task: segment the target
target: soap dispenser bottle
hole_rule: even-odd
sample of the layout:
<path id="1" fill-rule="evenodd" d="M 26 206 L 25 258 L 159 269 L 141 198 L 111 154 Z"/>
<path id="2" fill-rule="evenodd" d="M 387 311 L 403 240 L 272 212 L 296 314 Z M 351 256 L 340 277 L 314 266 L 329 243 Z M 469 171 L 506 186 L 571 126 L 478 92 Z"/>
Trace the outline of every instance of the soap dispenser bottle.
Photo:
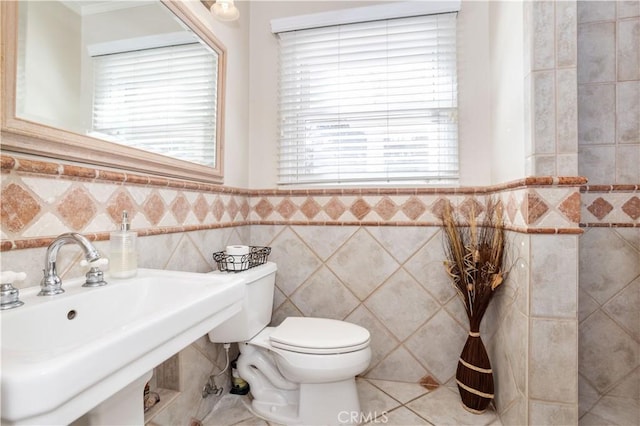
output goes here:
<path id="1" fill-rule="evenodd" d="M 110 257 L 109 268 L 111 277 L 120 278 L 127 278 L 135 276 L 137 272 L 137 252 L 136 248 L 137 238 L 137 233 L 130 230 L 130 225 L 128 217 L 128 213 L 125 209 L 122 214 L 122 221 L 120 226 L 120 230 L 111 232 L 110 235 Z"/>

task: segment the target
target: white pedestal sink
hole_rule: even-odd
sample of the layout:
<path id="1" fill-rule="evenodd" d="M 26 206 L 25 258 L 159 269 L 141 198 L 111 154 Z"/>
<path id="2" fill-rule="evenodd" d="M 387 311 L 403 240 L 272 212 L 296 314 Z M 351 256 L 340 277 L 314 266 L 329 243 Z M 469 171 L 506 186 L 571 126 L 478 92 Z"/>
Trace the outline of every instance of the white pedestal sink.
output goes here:
<path id="1" fill-rule="evenodd" d="M 108 285 L 97 288 L 82 288 L 83 278 L 63 282 L 65 293 L 53 296 L 36 296 L 39 286 L 21 290 L 20 297 L 26 304 L 18 308 L 0 312 L 2 337 L 1 398 L 2 424 L 69 424 L 75 421 L 79 424 L 143 424 L 143 387 L 151 376 L 152 369 L 239 311 L 244 290 L 241 280 L 232 274 L 206 274 L 140 269 L 136 277 L 128 279 L 107 278 Z"/>
<path id="2" fill-rule="evenodd" d="M 146 383 L 151 379 L 153 372 L 150 371 L 131 383 L 92 409 L 87 413 L 69 425 L 72 426 L 109 425 L 144 425 L 144 411 L 139 409 L 144 402 L 143 394 Z"/>

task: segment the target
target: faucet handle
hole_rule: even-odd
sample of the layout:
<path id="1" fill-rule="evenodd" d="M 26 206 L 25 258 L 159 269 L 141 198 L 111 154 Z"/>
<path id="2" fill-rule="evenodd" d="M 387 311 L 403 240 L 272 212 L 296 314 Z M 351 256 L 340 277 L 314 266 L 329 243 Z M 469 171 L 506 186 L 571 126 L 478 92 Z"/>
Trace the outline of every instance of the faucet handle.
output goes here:
<path id="1" fill-rule="evenodd" d="M 11 284 L 16 281 L 24 281 L 26 278 L 26 273 L 24 272 L 4 271 L 0 271 L 0 284 L 4 284 L 8 283 Z"/>
<path id="2" fill-rule="evenodd" d="M 0 310 L 15 308 L 23 305 L 25 303 L 19 300 L 19 290 L 14 288 L 12 284 L 16 281 L 22 281 L 26 279 L 26 272 L 0 271 Z"/>
<path id="3" fill-rule="evenodd" d="M 88 260 L 83 259 L 80 263 L 81 266 L 90 266 L 93 268 L 95 267 L 106 266 L 109 262 L 108 258 L 99 258 L 94 261 L 90 262 L 86 261 Z"/>
<path id="4" fill-rule="evenodd" d="M 100 258 L 90 262 L 83 260 L 80 263 L 81 266 L 91 266 L 90 270 L 86 274 L 86 281 L 83 285 L 83 287 L 97 287 L 106 285 L 107 283 L 104 279 L 104 275 L 99 267 L 103 266 L 108 264 L 108 258 Z"/>

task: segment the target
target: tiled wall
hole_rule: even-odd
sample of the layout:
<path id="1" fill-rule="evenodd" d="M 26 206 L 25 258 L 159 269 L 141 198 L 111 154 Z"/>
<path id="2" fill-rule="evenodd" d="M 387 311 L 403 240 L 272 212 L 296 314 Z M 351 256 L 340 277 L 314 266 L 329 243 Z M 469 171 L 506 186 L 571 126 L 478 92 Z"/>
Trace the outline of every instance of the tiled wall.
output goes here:
<path id="1" fill-rule="evenodd" d="M 468 321 L 462 306 L 443 269 L 443 240 L 439 227 L 385 226 L 312 226 L 259 225 L 251 227 L 251 241 L 273 246 L 273 259 L 279 264 L 274 320 L 275 325 L 288 316 L 320 316 L 345 320 L 365 326 L 372 334 L 373 359 L 364 376 L 377 379 L 413 382 L 424 380 L 454 386 L 456 364 L 468 330 Z M 509 277 L 494 299 L 482 323 L 481 332 L 496 371 L 496 404 L 501 414 L 513 424 L 522 423 L 526 417 L 527 397 L 528 323 L 529 235 L 509 232 L 509 264 L 513 265 Z"/>
<path id="2" fill-rule="evenodd" d="M 640 180 L 640 97 L 640 6 L 637 1 L 620 1 L 616 2 L 578 2 L 578 87 L 579 109 L 578 121 L 579 137 L 579 174 L 588 177 L 590 184 L 637 184 Z"/>
<path id="3" fill-rule="evenodd" d="M 526 175 L 531 176 L 551 175 L 556 176 L 578 176 L 577 116 L 576 87 L 577 72 L 576 53 L 576 1 L 526 1 L 524 5 L 525 35 L 524 57 L 525 77 L 525 137 Z"/>
<path id="4" fill-rule="evenodd" d="M 640 229 L 637 222 L 640 217 L 640 73 L 640 4 L 636 1 L 613 2 L 578 2 L 578 19 L 579 172 L 589 179 L 589 186 L 582 190 L 582 218 L 586 232 L 580 237 L 579 328 L 579 373 L 580 417 L 585 422 L 620 421 L 636 425 L 640 420 L 638 409 L 640 405 L 640 315 L 638 308 L 640 293 Z M 621 418 L 611 417 L 613 413 L 623 413 Z"/>
<path id="5" fill-rule="evenodd" d="M 497 405 L 504 417 L 520 423 L 539 411 L 577 408 L 577 398 L 571 391 L 571 365 L 575 365 L 577 342 L 573 339 L 571 311 L 575 309 L 575 297 L 570 296 L 577 277 L 564 269 L 576 254 L 582 178 L 533 178 L 489 188 L 283 191 L 249 191 L 114 173 L 106 174 L 91 168 L 69 167 L 46 162 L 34 162 L 6 155 L 2 156 L 2 268 L 28 271 L 29 281 L 21 286 L 37 284 L 45 248 L 55 234 L 71 230 L 91 235 L 100 250 L 108 253 L 108 230 L 115 229 L 120 210 L 125 207 L 132 213 L 134 227 L 140 234 L 140 266 L 206 272 L 214 267 L 210 254 L 232 243 L 268 244 L 273 247 L 271 258 L 279 264 L 274 323 L 288 315 L 314 315 L 345 319 L 364 325 L 372 331 L 374 359 L 366 374 L 370 377 L 414 381 L 429 375 L 434 381 L 450 384 L 465 335 L 466 319 L 442 268 L 442 243 L 437 217 L 445 198 L 464 211 L 480 210 L 487 196 L 499 198 L 505 208 L 513 270 L 484 320 L 482 331 L 496 365 Z M 202 401 L 199 395 L 209 373 L 222 366 L 220 349 L 202 339 L 178 355 L 191 367 L 180 373 L 180 399 L 160 417 L 169 424 L 204 409 L 214 400 Z M 61 251 L 60 269 L 65 277 L 78 275 L 79 251 L 71 249 Z M 534 331 L 543 348 L 556 335 L 558 355 L 549 365 L 548 354 L 526 338 Z M 530 380 L 529 369 L 537 367 L 545 381 Z M 551 389 L 559 379 L 570 387 L 559 393 Z M 557 280 L 566 285 L 558 305 Z M 552 404 L 547 397 L 536 403 L 536 398 L 553 394 Z M 562 257 L 564 262 L 548 263 Z"/>
<path id="6" fill-rule="evenodd" d="M 1 250 L 7 251 L 47 246 L 55 236 L 63 232 L 82 232 L 97 241 L 108 240 L 109 231 L 117 229 L 122 210 L 128 210 L 132 227 L 142 236 L 220 228 L 250 224 L 395 226 L 439 226 L 439 213 L 446 199 L 463 211 L 475 210 L 481 216 L 486 198 L 497 198 L 505 208 L 505 226 L 511 230 L 528 233 L 579 233 L 580 203 L 579 185 L 586 183 L 582 178 L 545 177 L 528 178 L 492 187 L 446 189 L 420 188 L 407 189 L 281 190 L 251 191 L 126 173 L 106 172 L 98 169 L 31 160 L 5 154 L 0 157 L 2 169 Z"/>
<path id="7" fill-rule="evenodd" d="M 513 376 L 527 383 L 514 386 L 522 395 L 509 411 L 500 414 L 504 424 L 578 424 L 577 340 L 577 282 L 578 236 L 564 235 L 551 238 L 544 235 L 528 235 L 526 239 L 528 273 L 520 285 L 526 293 L 521 296 L 526 307 L 511 310 L 522 320 L 520 326 L 507 324 L 506 328 L 522 333 L 526 328 L 527 343 L 504 349 L 515 359 L 519 358 L 510 351 L 519 350 L 523 359 L 511 364 L 518 366 Z M 552 175 L 578 175 L 577 76 L 577 1 L 536 1 L 524 3 L 525 138 L 525 172 L 529 176 Z M 517 343 L 519 334 L 515 333 L 506 342 Z M 527 370 L 522 376 L 519 367 Z"/>
<path id="8" fill-rule="evenodd" d="M 210 253 L 232 243 L 270 244 L 279 267 L 275 322 L 287 315 L 320 315 L 353 320 L 372 330 L 374 359 L 367 376 L 409 381 L 427 375 L 438 381 L 450 383 L 453 367 L 447 360 L 457 358 L 461 337 L 452 330 L 464 333 L 466 321 L 441 269 L 441 238 L 436 215 L 443 197 L 466 209 L 490 195 L 500 198 L 505 207 L 513 270 L 485 316 L 482 331 L 495 368 L 496 402 L 504 424 L 576 424 L 578 398 L 576 365 L 580 359 L 580 415 L 588 411 L 599 413 L 618 395 L 639 399 L 638 275 L 640 199 L 638 195 L 640 148 L 638 39 L 639 2 L 568 2 L 527 2 L 525 6 L 525 48 L 527 93 L 527 172 L 532 175 L 587 175 L 590 186 L 577 191 L 584 181 L 543 178 L 528 179 L 496 187 L 455 190 L 250 191 L 28 160 L 2 156 L 1 268 L 28 271 L 30 285 L 38 285 L 46 245 L 59 233 L 73 231 L 89 234 L 106 254 L 108 231 L 115 229 L 122 208 L 133 212 L 133 227 L 141 233 L 141 266 L 206 272 L 214 267 Z M 203 338 L 180 353 L 180 399 L 157 421 L 168 424 L 180 423 L 206 410 L 214 399 L 201 400 L 200 393 L 209 373 L 224 365 L 220 348 Z M 60 266 L 64 276 L 78 275 L 79 252 L 62 249 Z M 580 326 L 577 315 L 578 251 L 580 255 Z M 367 269 L 373 279 L 363 280 L 358 272 Z M 585 234 L 579 237 L 578 222 L 583 222 Z"/>
<path id="9" fill-rule="evenodd" d="M 580 179 L 534 178 L 495 187 L 455 190 L 251 191 L 103 171 L 2 157 L 2 267 L 28 271 L 32 285 L 37 283 L 46 244 L 58 233 L 72 230 L 92 235 L 102 251 L 107 252 L 107 231 L 115 229 L 122 208 L 132 211 L 134 228 L 142 234 L 140 266 L 201 271 L 213 269 L 210 253 L 232 243 L 268 244 L 274 247 L 272 257 L 280 266 L 274 323 L 287 315 L 317 315 L 349 319 L 372 330 L 374 357 L 367 376 L 412 381 L 428 375 L 438 382 L 451 384 L 453 362 L 458 354 L 466 321 L 441 268 L 441 240 L 437 216 L 443 198 L 467 210 L 490 195 L 500 198 L 505 207 L 513 269 L 486 316 L 482 330 L 495 369 L 497 406 L 504 424 L 576 424 L 580 414 L 603 416 L 619 396 L 639 400 L 638 274 L 640 201 L 638 194 L 638 129 L 637 78 L 627 74 L 637 69 L 638 2 L 597 3 L 580 1 L 577 13 L 574 2 L 534 2 L 524 8 L 529 15 L 531 107 L 527 166 L 532 174 L 576 174 L 575 139 L 579 133 L 579 170 L 590 179 L 579 194 Z M 201 399 L 200 393 L 207 376 L 224 365 L 222 350 L 203 338 L 180 353 L 179 397 L 157 420 L 160 424 L 175 424 L 206 412 L 216 399 Z M 611 75 L 609 64 L 603 73 L 579 55 L 586 44 L 594 60 L 615 61 L 615 79 L 584 81 L 585 75 Z M 65 276 L 78 275 L 79 252 L 63 249 L 60 264 Z M 579 109 L 570 103 L 575 80 L 579 80 Z M 578 251 L 580 284 L 579 327 L 577 312 Z M 570 62 L 578 49 L 578 69 Z M 579 236 L 578 221 L 584 225 L 585 235 Z M 605 110 L 592 110 L 608 99 Z M 361 271 L 370 271 L 369 279 L 363 281 Z M 583 48 L 572 47 L 572 36 Z M 593 91 L 603 96 L 593 103 Z M 576 13 L 580 24 L 576 37 Z M 578 411 L 578 363 L 580 396 Z"/>
<path id="10" fill-rule="evenodd" d="M 638 407 L 640 403 L 640 312 L 638 308 L 640 300 L 640 228 L 610 227 L 590 227 L 580 238 L 580 326 L 579 342 L 580 346 L 580 414 L 590 413 L 606 420 L 608 408 L 623 403 L 628 407 Z M 640 421 L 636 408 L 636 418 L 629 418 L 630 424 Z"/>

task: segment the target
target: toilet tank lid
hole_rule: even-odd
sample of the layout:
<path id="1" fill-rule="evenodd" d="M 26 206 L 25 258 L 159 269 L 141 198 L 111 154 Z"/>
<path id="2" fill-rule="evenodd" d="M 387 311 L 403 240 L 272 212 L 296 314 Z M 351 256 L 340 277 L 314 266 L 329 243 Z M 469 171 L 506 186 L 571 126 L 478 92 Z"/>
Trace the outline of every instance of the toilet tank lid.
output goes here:
<path id="1" fill-rule="evenodd" d="M 370 338 L 370 334 L 368 330 L 360 326 L 348 322 L 331 319 L 321 318 L 297 317 L 287 317 L 270 335 L 270 339 L 276 347 L 278 343 L 293 347 L 313 349 L 330 349 L 349 348 L 367 343 Z"/>

